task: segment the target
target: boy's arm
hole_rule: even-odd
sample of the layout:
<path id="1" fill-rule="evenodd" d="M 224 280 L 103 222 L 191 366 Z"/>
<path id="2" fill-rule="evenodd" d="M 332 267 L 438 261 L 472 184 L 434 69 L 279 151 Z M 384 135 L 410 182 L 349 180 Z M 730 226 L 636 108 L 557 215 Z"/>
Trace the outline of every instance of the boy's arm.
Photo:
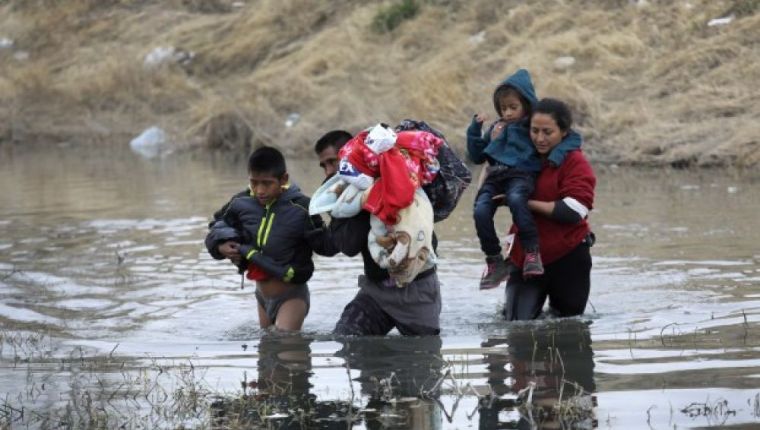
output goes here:
<path id="1" fill-rule="evenodd" d="M 205 239 L 205 245 L 210 255 L 215 259 L 220 260 L 226 258 L 219 250 L 219 245 L 230 240 L 240 242 L 240 236 L 236 230 L 227 223 L 225 217 L 230 215 L 230 208 L 234 199 L 246 192 L 242 192 L 235 196 L 219 210 L 214 214 L 214 218 L 209 224 L 209 231 Z"/>
<path id="2" fill-rule="evenodd" d="M 490 142 L 490 127 L 487 133 L 483 134 L 482 131 L 482 122 L 477 120 L 476 116 L 474 116 L 471 123 L 466 132 L 467 148 L 467 153 L 470 160 L 477 164 L 483 163 L 486 159 L 483 154 L 483 152 Z"/>

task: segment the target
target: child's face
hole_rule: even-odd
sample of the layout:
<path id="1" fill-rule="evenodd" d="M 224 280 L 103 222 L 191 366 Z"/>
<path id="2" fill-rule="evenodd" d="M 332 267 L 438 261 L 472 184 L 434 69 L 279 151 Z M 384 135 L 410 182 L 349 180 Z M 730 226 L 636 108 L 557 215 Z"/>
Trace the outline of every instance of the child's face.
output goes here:
<path id="1" fill-rule="evenodd" d="M 501 112 L 501 118 L 508 123 L 512 123 L 521 119 L 526 113 L 519 97 L 515 92 L 509 92 L 499 99 L 499 105 Z"/>
<path id="2" fill-rule="evenodd" d="M 277 199 L 282 194 L 284 187 L 288 181 L 288 175 L 286 172 L 282 177 L 278 178 L 270 173 L 253 172 L 249 172 L 249 183 L 252 194 L 263 206 Z"/>

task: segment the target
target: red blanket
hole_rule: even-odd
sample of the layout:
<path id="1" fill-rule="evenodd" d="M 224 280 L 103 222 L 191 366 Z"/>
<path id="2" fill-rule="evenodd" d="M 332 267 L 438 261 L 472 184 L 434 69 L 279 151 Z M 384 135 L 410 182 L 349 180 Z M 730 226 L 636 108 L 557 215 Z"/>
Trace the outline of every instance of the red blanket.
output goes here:
<path id="1" fill-rule="evenodd" d="M 378 178 L 370 191 L 363 208 L 376 216 L 387 225 L 395 225 L 398 221 L 398 211 L 412 204 L 415 190 L 420 186 L 432 182 L 437 172 L 437 152 L 443 141 L 431 133 L 420 131 L 406 131 L 398 133 L 396 145 L 388 151 L 377 155 L 364 144 L 368 131 L 363 131 L 344 145 L 339 154 L 341 158 L 346 158 L 359 171 L 370 176 Z"/>

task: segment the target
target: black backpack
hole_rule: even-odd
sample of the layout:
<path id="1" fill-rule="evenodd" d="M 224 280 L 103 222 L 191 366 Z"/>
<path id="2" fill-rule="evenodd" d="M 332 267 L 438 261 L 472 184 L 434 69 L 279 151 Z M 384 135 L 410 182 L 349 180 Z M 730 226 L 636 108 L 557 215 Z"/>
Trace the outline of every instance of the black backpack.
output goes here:
<path id="1" fill-rule="evenodd" d="M 440 169 L 434 180 L 423 187 L 432 205 L 434 214 L 434 222 L 438 222 L 447 218 L 456 207 L 462 195 L 471 182 L 472 178 L 471 172 L 451 148 L 443 134 L 423 121 L 406 119 L 394 128 L 396 132 L 413 130 L 430 132 L 443 140 L 444 144 L 439 148 L 437 159 L 440 165 Z"/>

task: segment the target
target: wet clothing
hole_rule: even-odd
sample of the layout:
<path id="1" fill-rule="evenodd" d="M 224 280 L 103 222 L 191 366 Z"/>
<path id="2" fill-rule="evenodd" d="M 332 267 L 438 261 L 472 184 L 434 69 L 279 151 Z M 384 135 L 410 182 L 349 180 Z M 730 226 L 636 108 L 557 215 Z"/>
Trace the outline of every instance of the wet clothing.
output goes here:
<path id="1" fill-rule="evenodd" d="M 477 234 L 481 245 L 481 249 L 486 256 L 501 255 L 500 241 L 494 225 L 494 215 L 501 202 L 493 200 L 493 197 L 501 194 L 505 195 L 507 204 L 511 211 L 513 223 L 519 226 L 519 239 L 525 248 L 535 248 L 538 244 L 538 234 L 532 213 L 528 207 L 527 202 L 534 190 L 535 179 L 533 174 L 499 166 L 488 166 L 489 171 L 485 181 L 479 190 L 475 200 L 473 214 Z"/>
<path id="2" fill-rule="evenodd" d="M 251 262 L 271 277 L 294 284 L 302 284 L 309 280 L 313 273 L 312 251 L 325 255 L 334 255 L 338 252 L 331 248 L 329 243 L 319 239 L 321 235 L 313 233 L 321 231 L 324 226 L 321 217 L 308 215 L 309 198 L 302 194 L 296 185 L 291 185 L 272 203 L 263 205 L 247 191 L 239 192 L 221 209 L 214 214 L 214 219 L 209 225 L 210 230 L 205 241 L 209 253 L 216 259 L 224 259 L 223 255 L 219 253 L 218 246 L 222 243 L 231 240 L 241 244 L 240 251 L 244 261 L 243 271 Z"/>
<path id="3" fill-rule="evenodd" d="M 306 305 L 306 314 L 307 316 L 310 308 L 310 293 L 307 284 L 295 284 L 282 294 L 275 297 L 266 298 L 256 289 L 255 296 L 258 303 L 265 311 L 267 316 L 272 324 L 274 324 L 280 307 L 287 301 L 293 299 L 302 299 Z"/>
<path id="4" fill-rule="evenodd" d="M 344 335 L 385 335 L 395 326 L 403 335 L 414 335 L 437 334 L 441 328 L 439 319 L 441 308 L 440 285 L 434 268 L 421 272 L 406 288 L 397 288 L 385 269 L 380 268 L 372 257 L 368 247 L 368 234 L 370 229 L 369 212 L 363 211 L 352 218 L 340 219 L 332 219 L 328 233 L 334 248 L 349 256 L 354 256 L 361 252 L 364 264 L 364 275 L 360 276 L 358 282 L 360 290 L 356 296 L 345 308 L 335 328 L 334 333 Z M 433 246 L 435 249 L 436 243 L 434 236 Z"/>
<path id="5" fill-rule="evenodd" d="M 569 153 L 563 163 L 557 167 L 548 162 L 537 178 L 534 192 L 531 198 L 535 200 L 553 202 L 561 208 L 573 207 L 576 213 L 587 213 L 593 208 L 594 194 L 596 179 L 592 168 L 580 149 Z M 567 215 L 562 212 L 567 210 L 556 210 L 552 217 L 536 216 L 535 220 L 538 230 L 540 251 L 542 260 L 545 265 L 554 262 L 574 249 L 583 241 L 591 230 L 584 214 L 578 222 L 562 222 L 554 216 L 567 220 Z M 514 246 L 510 255 L 512 260 L 518 267 L 522 267 L 524 258 L 524 250 L 519 241 Z M 519 234 L 519 230 L 514 224 L 509 232 Z"/>
<path id="6" fill-rule="evenodd" d="M 358 280 L 360 290 L 355 297 L 344 309 L 334 330 L 334 334 L 343 335 L 387 335 L 395 326 L 402 335 L 439 335 L 439 317 L 441 305 L 439 281 L 434 269 L 421 278 L 418 278 L 406 288 L 399 289 L 394 285 L 373 281 L 361 274 Z"/>
<path id="7" fill-rule="evenodd" d="M 585 240 L 568 254 L 549 264 L 544 265 L 544 275 L 534 278 L 526 279 L 522 278 L 522 271 L 516 268 L 511 273 L 506 289 L 506 303 L 502 313 L 506 320 L 526 320 L 535 319 L 540 316 L 545 302 L 549 297 L 549 305 L 554 314 L 561 317 L 581 315 L 585 310 L 590 291 L 590 274 L 592 263 L 590 252 L 590 246 Z"/>
<path id="8" fill-rule="evenodd" d="M 590 274 L 592 263 L 589 249 L 595 240 L 585 217 L 593 206 L 596 177 L 581 150 L 569 152 L 562 165 L 555 166 L 547 162 L 537 178 L 535 191 L 532 196 L 534 200 L 555 202 L 555 209 L 549 217 L 539 216 L 535 218 L 538 229 L 540 250 L 545 272 L 542 276 L 524 279 L 519 268 L 523 267 L 525 252 L 519 240 L 515 243 L 511 253 L 511 258 L 516 267 L 513 271 L 507 284 L 504 316 L 509 320 L 533 319 L 539 316 L 548 296 L 550 307 L 560 316 L 574 316 L 584 313 L 590 290 Z M 513 225 L 510 232 L 516 232 L 517 228 Z"/>

